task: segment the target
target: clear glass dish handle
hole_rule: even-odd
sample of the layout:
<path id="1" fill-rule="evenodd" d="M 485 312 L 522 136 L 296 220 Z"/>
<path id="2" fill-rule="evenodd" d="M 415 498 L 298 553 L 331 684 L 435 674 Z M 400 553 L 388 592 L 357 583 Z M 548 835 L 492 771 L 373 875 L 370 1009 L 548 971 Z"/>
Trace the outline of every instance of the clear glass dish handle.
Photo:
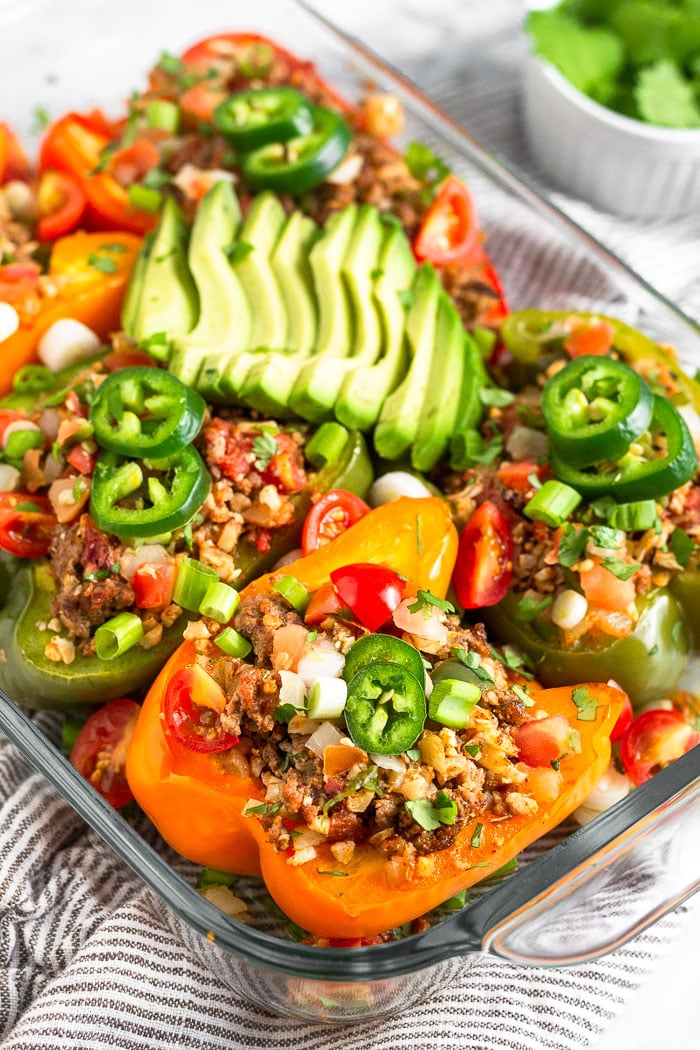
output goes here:
<path id="1" fill-rule="evenodd" d="M 607 812 L 574 834 L 450 921 L 427 932 L 422 947 L 432 940 L 449 943 L 455 952 L 472 945 L 480 937 L 482 950 L 516 963 L 557 966 L 579 964 L 596 958 L 618 947 L 683 902 L 700 887 L 700 745 Z"/>

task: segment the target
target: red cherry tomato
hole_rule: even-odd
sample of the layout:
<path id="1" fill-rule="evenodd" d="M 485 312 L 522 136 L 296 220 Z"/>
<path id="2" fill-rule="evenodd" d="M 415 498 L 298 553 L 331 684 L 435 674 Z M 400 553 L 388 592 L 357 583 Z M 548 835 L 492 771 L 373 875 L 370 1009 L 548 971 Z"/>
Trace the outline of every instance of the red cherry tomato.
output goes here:
<path id="1" fill-rule="evenodd" d="M 479 247 L 478 222 L 472 196 L 462 181 L 451 174 L 445 179 L 434 201 L 429 208 L 414 240 L 414 252 L 418 260 L 426 260 L 439 266 L 455 263 L 467 264 Z"/>
<path id="2" fill-rule="evenodd" d="M 0 121 L 0 185 L 15 180 L 26 180 L 30 172 L 30 165 L 26 155 L 17 137 L 8 124 Z"/>
<path id="3" fill-rule="evenodd" d="M 220 724 L 220 716 L 226 706 L 226 695 L 219 685 L 197 664 L 176 671 L 168 683 L 162 701 L 166 726 L 180 744 L 193 751 L 203 753 L 212 753 L 230 749 L 238 744 L 240 738 L 225 731 Z"/>
<path id="4" fill-rule="evenodd" d="M 305 520 L 302 533 L 302 549 L 305 556 L 330 542 L 345 531 L 368 513 L 370 508 L 361 498 L 354 494 L 340 489 L 333 489 L 325 493 L 312 507 Z"/>
<path id="5" fill-rule="evenodd" d="M 630 724 L 634 716 L 632 705 L 629 697 L 626 697 L 623 707 L 610 735 L 611 744 L 619 741 L 625 731 Z"/>
<path id="6" fill-rule="evenodd" d="M 162 562 L 141 565 L 135 571 L 131 581 L 135 596 L 135 607 L 145 609 L 161 608 L 171 603 L 178 568 L 174 562 Z"/>
<path id="7" fill-rule="evenodd" d="M 614 328 L 608 321 L 601 320 L 592 322 L 585 322 L 576 327 L 565 339 L 563 345 L 568 355 L 572 358 L 591 355 L 600 356 L 607 354 L 613 345 L 615 334 Z"/>
<path id="8" fill-rule="evenodd" d="M 405 580 L 395 572 L 383 566 L 370 563 L 356 563 L 331 571 L 330 578 L 340 599 L 350 608 L 360 622 L 370 631 L 375 631 L 385 623 L 402 600 L 405 588 Z"/>
<path id="9" fill-rule="evenodd" d="M 86 475 L 91 475 L 94 471 L 98 456 L 97 451 L 91 452 L 85 449 L 82 444 L 76 444 L 70 451 L 66 457 L 67 462 L 81 474 Z"/>
<path id="10" fill-rule="evenodd" d="M 548 766 L 571 750 L 570 741 L 571 727 L 565 716 L 557 715 L 524 723 L 513 730 L 514 741 L 520 752 L 519 758 L 529 766 L 537 767 Z"/>
<path id="11" fill-rule="evenodd" d="M 493 502 L 486 501 L 477 507 L 461 534 L 452 582 L 458 600 L 465 609 L 479 608 L 495 604 L 505 596 L 512 577 L 514 552 L 511 531 L 503 514 Z"/>
<path id="12" fill-rule="evenodd" d="M 317 624 L 330 615 L 349 612 L 347 605 L 341 599 L 332 583 L 325 583 L 313 594 L 305 611 L 304 619 L 307 624 Z"/>
<path id="13" fill-rule="evenodd" d="M 86 195 L 79 182 L 68 173 L 50 170 L 41 173 L 38 190 L 38 215 L 37 232 L 39 240 L 43 242 L 51 242 L 72 231 L 78 226 L 85 210 L 87 202 Z"/>
<path id="14" fill-rule="evenodd" d="M 625 771 L 636 786 L 643 784 L 655 774 L 695 746 L 700 740 L 700 736 L 677 710 L 654 709 L 643 712 L 632 720 L 620 738 L 620 757 Z"/>
<path id="15" fill-rule="evenodd" d="M 54 528 L 57 522 L 48 498 L 37 494 L 18 492 L 0 493 L 0 548 L 17 557 L 28 558 L 42 557 L 48 553 Z"/>
<path id="16" fill-rule="evenodd" d="M 134 799 L 127 782 L 125 771 L 127 751 L 139 712 L 139 705 L 128 699 L 117 699 L 107 704 L 88 718 L 79 733 L 70 754 L 70 762 L 114 808 L 119 808 Z"/>

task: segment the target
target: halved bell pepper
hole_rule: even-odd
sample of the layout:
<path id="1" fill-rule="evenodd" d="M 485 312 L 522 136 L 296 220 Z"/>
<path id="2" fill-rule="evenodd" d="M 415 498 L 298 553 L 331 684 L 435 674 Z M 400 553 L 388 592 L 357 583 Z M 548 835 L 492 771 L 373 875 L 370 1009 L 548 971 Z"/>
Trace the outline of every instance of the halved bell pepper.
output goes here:
<path id="1" fill-rule="evenodd" d="M 561 759 L 562 790 L 554 803 L 541 802 L 538 814 L 490 821 L 488 816 L 463 828 L 453 846 L 433 855 L 434 866 L 430 873 L 397 879 L 395 868 L 370 844 L 358 844 L 341 877 L 327 843 L 317 847 L 317 859 L 302 866 L 290 865 L 286 854 L 276 852 L 258 818 L 242 814 L 248 800 L 265 798 L 262 782 L 235 769 L 235 748 L 227 756 L 194 752 L 173 740 L 161 716 L 162 700 L 170 678 L 195 660 L 195 646 L 187 643 L 170 659 L 145 700 L 130 744 L 127 761 L 127 777 L 135 797 L 170 845 L 196 863 L 242 874 L 262 874 L 275 901 L 295 922 L 316 934 L 333 938 L 369 937 L 416 918 L 497 869 L 529 843 L 566 817 L 585 797 L 607 766 L 610 754 L 609 735 L 624 702 L 624 694 L 605 685 L 587 685 L 589 705 L 583 720 L 569 688 L 534 692 L 535 708 L 551 716 L 564 714 L 580 737 L 581 751 Z M 381 563 L 412 578 L 413 584 L 444 596 L 456 554 L 457 538 L 444 502 L 431 499 L 403 500 L 376 509 L 333 542 L 284 569 L 311 590 L 323 585 L 334 568 L 360 560 Z M 247 591 L 258 593 L 270 587 L 269 576 L 254 582 Z"/>
<path id="2" fill-rule="evenodd" d="M 685 668 L 690 645 L 689 632 L 681 604 L 667 588 L 656 588 L 637 599 L 639 618 L 632 632 L 626 637 L 616 638 L 602 633 L 594 637 L 586 636 L 572 649 L 563 649 L 558 639 L 559 631 L 551 625 L 549 637 L 545 627 L 537 620 L 531 623 L 517 622 L 516 609 L 520 596 L 511 591 L 500 603 L 479 612 L 495 638 L 516 646 L 533 660 L 535 674 L 546 685 L 572 685 L 585 680 L 615 680 L 629 695 L 634 707 L 640 707 L 670 693 L 677 685 Z"/>
<path id="3" fill-rule="evenodd" d="M 111 143 L 110 129 L 104 119 L 97 119 L 95 114 L 82 114 L 70 112 L 51 124 L 46 132 L 41 145 L 39 161 L 40 170 L 52 169 L 69 173 L 79 181 L 87 199 L 85 219 L 88 229 L 108 231 L 130 231 L 137 234 L 145 233 L 154 227 L 157 220 L 156 214 L 137 208 L 130 202 L 127 189 L 108 171 L 102 170 L 103 152 Z"/>
<path id="4" fill-rule="evenodd" d="M 93 330 L 103 339 L 120 327 L 120 311 L 125 288 L 141 244 L 140 238 L 128 233 L 87 233 L 80 231 L 54 242 L 48 269 L 49 280 L 43 283 L 40 278 L 27 294 L 26 301 L 14 303 L 20 317 L 20 325 L 16 332 L 0 343 L 0 396 L 11 389 L 13 376 L 19 368 L 35 360 L 37 344 L 45 331 L 58 320 L 68 318 L 79 320 Z"/>

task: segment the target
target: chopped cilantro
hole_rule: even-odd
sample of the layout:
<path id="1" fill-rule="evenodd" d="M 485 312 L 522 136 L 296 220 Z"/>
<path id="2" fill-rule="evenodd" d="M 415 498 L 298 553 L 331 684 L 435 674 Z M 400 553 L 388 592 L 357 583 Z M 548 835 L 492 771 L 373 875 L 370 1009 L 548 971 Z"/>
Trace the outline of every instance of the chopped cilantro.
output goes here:
<path id="1" fill-rule="evenodd" d="M 337 870 L 324 870 L 317 868 L 317 872 L 319 875 L 341 877 L 347 877 L 349 872 Z"/>
<path id="2" fill-rule="evenodd" d="M 629 580 L 634 573 L 641 567 L 637 564 L 630 564 L 614 558 L 603 558 L 601 564 L 617 578 L 623 581 Z"/>
<path id="3" fill-rule="evenodd" d="M 526 596 L 520 599 L 517 604 L 514 615 L 514 619 L 519 622 L 529 623 L 538 618 L 541 612 L 553 603 L 553 599 L 551 595 L 540 599 Z"/>
<path id="4" fill-rule="evenodd" d="M 420 758 L 420 750 L 417 748 L 412 748 L 406 751 L 406 756 L 412 761 L 418 761 Z"/>
<path id="5" fill-rule="evenodd" d="M 22 502 L 14 505 L 14 511 L 29 513 L 42 513 L 42 509 L 36 504 L 32 502 Z"/>
<path id="6" fill-rule="evenodd" d="M 467 650 L 461 647 L 453 647 L 451 653 L 460 663 L 469 668 L 481 679 L 493 684 L 494 680 L 492 676 L 488 670 L 482 666 L 481 658 L 479 654 L 475 652 Z"/>
<path id="7" fill-rule="evenodd" d="M 284 703 L 277 706 L 273 712 L 273 717 L 276 723 L 287 723 L 304 709 L 296 708 L 292 703 Z"/>
<path id="8" fill-rule="evenodd" d="M 420 515 L 416 515 L 415 521 L 416 531 L 416 539 L 417 551 L 420 556 L 424 553 L 423 536 L 422 538 Z"/>
<path id="9" fill-rule="evenodd" d="M 464 751 L 468 753 L 471 758 L 475 758 L 480 754 L 481 750 L 480 745 L 470 745 L 468 744 L 464 746 Z"/>
<path id="10" fill-rule="evenodd" d="M 673 61 L 664 59 L 639 71 L 634 96 L 641 118 L 651 124 L 680 128 L 700 128 L 700 109 L 693 90 L 693 82 L 688 80 L 681 68 Z"/>
<path id="11" fill-rule="evenodd" d="M 557 556 L 559 564 L 569 569 L 581 558 L 589 538 L 589 533 L 586 528 L 577 526 L 570 523 L 566 523 L 562 526 Z"/>
<path id="12" fill-rule="evenodd" d="M 577 709 L 577 720 L 584 721 L 595 721 L 598 704 L 596 698 L 592 696 L 586 686 L 579 686 L 572 691 L 572 700 Z"/>
<path id="13" fill-rule="evenodd" d="M 442 182 L 450 173 L 450 169 L 441 158 L 437 156 L 427 144 L 419 141 L 412 141 L 408 146 L 404 156 L 404 160 L 412 176 L 421 181 L 432 185 Z"/>
<path id="14" fill-rule="evenodd" d="M 200 891 L 215 886 L 222 886 L 231 889 L 235 886 L 238 877 L 230 873 L 223 872 L 212 868 L 204 868 L 198 875 L 196 882 L 196 889 Z"/>
<path id="15" fill-rule="evenodd" d="M 593 525 L 590 529 L 590 534 L 596 546 L 603 549 L 617 549 L 619 545 L 619 539 L 618 530 L 609 526 L 603 525 Z"/>
<path id="16" fill-rule="evenodd" d="M 255 806 L 249 806 L 244 809 L 244 815 L 274 816 L 281 807 L 281 802 L 277 802 L 271 803 L 266 802 Z"/>
<path id="17" fill-rule="evenodd" d="M 427 620 L 431 614 L 431 607 L 436 607 L 446 613 L 454 613 L 456 608 L 448 601 L 435 596 L 428 591 L 418 589 L 416 601 L 407 607 L 411 613 L 422 612 Z"/>
<path id="18" fill-rule="evenodd" d="M 534 707 L 534 700 L 529 695 L 524 688 L 517 684 L 512 685 L 511 689 L 520 700 L 524 707 L 529 708 Z"/>
<path id="19" fill-rule="evenodd" d="M 117 265 L 115 261 L 107 255 L 102 255 L 94 252 L 89 254 L 87 260 L 88 264 L 98 271 L 108 275 L 116 273 Z"/>
<path id="20" fill-rule="evenodd" d="M 104 243 L 99 246 L 99 250 L 114 254 L 123 254 L 126 250 L 125 246 L 119 243 Z"/>
<path id="21" fill-rule="evenodd" d="M 524 677 L 534 677 L 528 668 L 532 667 L 532 663 L 526 655 L 522 654 L 512 646 L 506 644 L 502 647 L 500 652 L 490 645 L 489 650 L 492 657 L 509 669 L 516 671 Z"/>
<path id="22" fill-rule="evenodd" d="M 256 470 L 263 471 L 267 468 L 270 462 L 278 452 L 278 445 L 273 435 L 268 431 L 263 431 L 254 438 L 252 450 L 256 457 L 254 464 Z"/>
<path id="23" fill-rule="evenodd" d="M 438 829 L 441 824 L 450 825 L 454 824 L 457 814 L 457 805 L 444 791 L 440 791 L 434 802 L 425 798 L 406 801 L 404 804 L 406 809 L 420 826 L 429 831 Z"/>
<path id="24" fill-rule="evenodd" d="M 176 76 L 181 73 L 183 66 L 183 62 L 181 58 L 171 53 L 164 51 L 161 55 L 158 64 L 158 68 L 163 72 L 169 75 Z"/>
<path id="25" fill-rule="evenodd" d="M 368 790 L 380 795 L 383 793 L 381 785 L 379 781 L 379 772 L 377 766 L 369 766 L 362 771 L 348 783 L 345 790 L 331 797 L 324 805 L 322 811 L 324 816 L 328 816 L 329 810 L 340 801 L 355 794 L 361 790 Z"/>
<path id="26" fill-rule="evenodd" d="M 475 829 L 472 836 L 470 844 L 472 848 L 479 848 L 481 845 L 482 836 L 484 828 L 484 826 L 481 822 L 477 822 Z"/>
<path id="27" fill-rule="evenodd" d="M 688 566 L 691 556 L 696 548 L 696 544 L 686 532 L 680 527 L 676 527 L 670 537 L 670 544 L 672 552 L 678 564 L 684 568 Z"/>
<path id="28" fill-rule="evenodd" d="M 479 393 L 479 397 L 482 404 L 487 407 L 504 407 L 511 404 L 514 400 L 515 396 L 512 392 L 495 386 L 491 387 L 487 386 L 482 388 Z"/>
<path id="29" fill-rule="evenodd" d="M 35 106 L 32 114 L 33 118 L 32 130 L 33 134 L 39 134 L 46 128 L 50 121 L 49 113 L 46 107 L 39 105 Z"/>

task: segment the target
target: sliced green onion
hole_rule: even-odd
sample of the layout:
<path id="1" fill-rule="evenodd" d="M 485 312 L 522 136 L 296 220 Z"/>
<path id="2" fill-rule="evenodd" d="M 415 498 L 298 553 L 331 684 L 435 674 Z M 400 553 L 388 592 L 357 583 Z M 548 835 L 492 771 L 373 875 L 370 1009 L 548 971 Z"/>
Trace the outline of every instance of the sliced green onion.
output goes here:
<path id="1" fill-rule="evenodd" d="M 466 904 L 468 900 L 468 891 L 465 889 L 442 903 L 441 908 L 452 911 L 453 910 L 461 910 Z"/>
<path id="2" fill-rule="evenodd" d="M 223 582 L 217 581 L 210 584 L 199 607 L 199 613 L 225 625 L 231 620 L 240 602 L 240 595 L 234 588 Z"/>
<path id="3" fill-rule="evenodd" d="M 455 679 L 443 679 L 436 683 L 429 699 L 429 717 L 435 721 L 452 728 L 466 728 L 470 723 L 472 710 L 481 697 L 481 689 L 476 684 Z"/>
<path id="4" fill-rule="evenodd" d="M 227 655 L 243 659 L 248 655 L 252 648 L 250 641 L 234 629 L 230 627 L 226 627 L 216 636 L 215 641 L 221 650 Z"/>
<path id="5" fill-rule="evenodd" d="M 180 565 L 176 579 L 173 595 L 173 601 L 181 607 L 193 612 L 199 612 L 202 603 L 211 584 L 218 581 L 218 576 L 214 569 L 190 558 L 185 558 Z"/>
<path id="6" fill-rule="evenodd" d="M 342 452 L 349 438 L 349 431 L 339 423 L 334 421 L 324 422 L 306 445 L 305 452 L 306 459 L 318 470 L 328 463 L 335 462 Z"/>
<path id="7" fill-rule="evenodd" d="M 334 719 L 340 717 L 346 705 L 347 699 L 347 684 L 343 679 L 327 677 L 317 680 L 313 685 L 309 693 L 308 712 L 308 718 L 321 720 Z"/>
<path id="8" fill-rule="evenodd" d="M 129 204 L 144 211 L 152 213 L 158 212 L 163 201 L 163 194 L 159 191 L 136 183 L 130 186 L 127 193 Z"/>
<path id="9" fill-rule="evenodd" d="M 144 634 L 143 624 L 139 616 L 133 613 L 124 612 L 119 614 L 97 628 L 94 636 L 96 651 L 99 658 L 105 660 L 111 660 L 121 655 L 140 642 Z"/>
<path id="10" fill-rule="evenodd" d="M 618 504 L 613 510 L 609 520 L 612 527 L 628 532 L 646 530 L 653 527 L 657 519 L 657 511 L 655 499 L 648 499 L 628 503 Z"/>
<path id="11" fill-rule="evenodd" d="M 552 527 L 557 527 L 566 521 L 575 508 L 580 504 L 582 497 L 575 489 L 561 482 L 554 480 L 547 480 L 529 501 L 524 508 L 523 513 L 533 520 L 539 520 Z"/>
<path id="12" fill-rule="evenodd" d="M 195 886 L 197 890 L 202 891 L 214 886 L 222 886 L 231 889 L 235 886 L 238 879 L 236 875 L 211 868 L 205 868 L 198 874 Z"/>
<path id="13" fill-rule="evenodd" d="M 302 584 L 291 575 L 283 576 L 273 584 L 273 589 L 286 599 L 300 615 L 303 615 L 310 601 L 310 594 Z"/>
<path id="14" fill-rule="evenodd" d="M 9 459 L 21 459 L 28 450 L 41 447 L 45 444 L 46 438 L 41 430 L 27 429 L 16 430 L 7 437 L 4 450 L 6 455 Z"/>
<path id="15" fill-rule="evenodd" d="M 146 114 L 146 120 L 149 128 L 160 129 L 175 134 L 179 131 L 180 117 L 180 111 L 178 106 L 174 102 L 165 100 L 156 100 L 147 104 L 145 112 Z"/>

